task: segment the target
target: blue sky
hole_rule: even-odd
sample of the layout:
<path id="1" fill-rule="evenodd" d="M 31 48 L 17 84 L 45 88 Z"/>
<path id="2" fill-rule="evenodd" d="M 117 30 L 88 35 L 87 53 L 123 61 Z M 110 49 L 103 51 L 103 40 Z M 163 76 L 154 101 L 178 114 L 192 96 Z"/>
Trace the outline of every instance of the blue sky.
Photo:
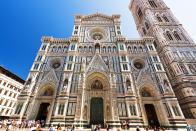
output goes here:
<path id="1" fill-rule="evenodd" d="M 0 46 L 0 65 L 1 65 L 18 75 L 24 79 L 26 78 L 36 55 L 37 51 L 40 46 L 40 40 L 43 35 L 47 35 L 57 37 L 68 37 L 72 34 L 73 20 L 75 14 L 91 14 L 97 12 L 97 11 L 103 13 L 110 15 L 113 14 L 122 14 L 122 31 L 125 37 L 132 38 L 139 37 L 131 14 L 128 9 L 128 5 L 130 0 L 1 0 L 0 3 Z M 196 40 L 196 16 L 194 15 L 196 2 L 195 0 L 175 0 L 164 0 L 172 10 L 176 16 L 188 31 L 194 40 Z"/>

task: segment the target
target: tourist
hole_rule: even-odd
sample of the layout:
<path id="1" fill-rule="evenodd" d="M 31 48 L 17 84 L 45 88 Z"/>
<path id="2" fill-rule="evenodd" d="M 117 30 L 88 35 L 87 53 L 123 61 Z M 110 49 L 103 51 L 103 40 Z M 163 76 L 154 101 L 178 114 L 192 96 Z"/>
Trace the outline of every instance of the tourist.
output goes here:
<path id="1" fill-rule="evenodd" d="M 98 127 L 98 131 L 100 131 L 101 127 L 101 124 L 99 124 Z"/>
<path id="2" fill-rule="evenodd" d="M 75 126 L 73 125 L 72 124 L 71 131 L 74 131 L 75 130 Z"/>
<path id="3" fill-rule="evenodd" d="M 52 124 L 51 124 L 49 128 L 49 131 L 54 131 L 54 128 Z"/>
<path id="4" fill-rule="evenodd" d="M 154 127 L 154 131 L 157 131 L 157 129 L 155 125 Z"/>
<path id="5" fill-rule="evenodd" d="M 188 123 L 187 126 L 187 131 L 192 131 L 191 127 Z"/>
<path id="6" fill-rule="evenodd" d="M 136 131 L 140 131 L 140 129 L 138 125 L 136 128 Z"/>
<path id="7" fill-rule="evenodd" d="M 146 127 L 146 131 L 149 131 L 149 129 L 150 128 Z"/>
<path id="8" fill-rule="evenodd" d="M 106 124 L 106 130 L 109 131 L 109 126 L 110 125 Z"/>
<path id="9" fill-rule="evenodd" d="M 60 123 L 58 123 L 57 127 L 57 131 L 62 131 L 62 129 Z"/>

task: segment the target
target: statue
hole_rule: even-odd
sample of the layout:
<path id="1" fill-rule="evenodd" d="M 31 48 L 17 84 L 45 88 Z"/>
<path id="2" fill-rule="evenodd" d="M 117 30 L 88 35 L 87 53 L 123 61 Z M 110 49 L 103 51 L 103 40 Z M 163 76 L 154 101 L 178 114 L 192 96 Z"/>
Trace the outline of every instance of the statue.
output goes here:
<path id="1" fill-rule="evenodd" d="M 83 119 L 86 120 L 87 120 L 87 106 L 84 106 L 83 115 Z"/>
<path id="2" fill-rule="evenodd" d="M 66 90 L 68 86 L 68 79 L 65 79 L 64 82 L 62 90 L 62 92 L 66 92 Z"/>

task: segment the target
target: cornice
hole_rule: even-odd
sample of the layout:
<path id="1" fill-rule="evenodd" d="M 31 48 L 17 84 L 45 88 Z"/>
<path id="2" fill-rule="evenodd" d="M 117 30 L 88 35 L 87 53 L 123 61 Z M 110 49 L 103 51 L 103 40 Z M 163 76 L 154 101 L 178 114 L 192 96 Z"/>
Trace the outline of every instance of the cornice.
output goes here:
<path id="1" fill-rule="evenodd" d="M 49 43 L 62 44 L 69 44 L 70 42 L 70 40 L 65 38 L 55 38 L 51 36 L 43 36 L 41 40 L 43 44 L 44 43 Z"/>
<path id="2" fill-rule="evenodd" d="M 152 37 L 144 37 L 140 39 L 137 39 L 127 40 L 126 39 L 125 44 L 145 44 L 147 42 L 153 42 L 154 40 L 154 38 Z"/>

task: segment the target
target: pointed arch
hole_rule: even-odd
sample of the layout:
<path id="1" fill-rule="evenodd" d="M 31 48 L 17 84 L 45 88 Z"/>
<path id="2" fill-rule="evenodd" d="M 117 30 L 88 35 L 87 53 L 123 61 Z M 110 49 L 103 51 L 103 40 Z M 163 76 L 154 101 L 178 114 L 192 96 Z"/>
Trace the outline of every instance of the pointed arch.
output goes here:
<path id="1" fill-rule="evenodd" d="M 145 21 L 145 26 L 147 30 L 150 28 L 148 23 L 146 22 Z"/>
<path id="2" fill-rule="evenodd" d="M 162 16 L 165 21 L 166 22 L 170 22 L 168 18 L 164 13 Z"/>
<path id="3" fill-rule="evenodd" d="M 174 31 L 173 33 L 176 40 L 182 40 L 180 36 L 177 31 Z"/>
<path id="4" fill-rule="evenodd" d="M 156 17 L 159 22 L 163 22 L 162 19 L 158 13 L 156 16 Z"/>
<path id="5" fill-rule="evenodd" d="M 166 31 L 166 35 L 169 40 L 173 40 L 173 38 L 169 31 Z"/>

